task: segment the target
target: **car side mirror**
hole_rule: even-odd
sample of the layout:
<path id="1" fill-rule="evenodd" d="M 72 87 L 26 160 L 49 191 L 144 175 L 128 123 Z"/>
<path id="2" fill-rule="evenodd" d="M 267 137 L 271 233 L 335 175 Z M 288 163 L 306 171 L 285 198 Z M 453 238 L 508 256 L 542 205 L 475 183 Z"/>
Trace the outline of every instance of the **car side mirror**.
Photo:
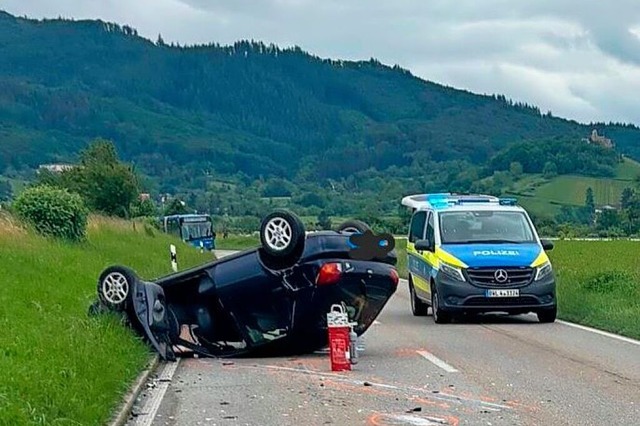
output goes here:
<path id="1" fill-rule="evenodd" d="M 434 251 L 434 247 L 428 239 L 419 239 L 421 240 L 417 240 L 414 246 L 416 250 L 421 251 Z"/>
<path id="2" fill-rule="evenodd" d="M 543 239 L 541 241 L 542 246 L 545 251 L 549 251 L 553 250 L 554 246 L 553 242 L 551 240 Z"/>

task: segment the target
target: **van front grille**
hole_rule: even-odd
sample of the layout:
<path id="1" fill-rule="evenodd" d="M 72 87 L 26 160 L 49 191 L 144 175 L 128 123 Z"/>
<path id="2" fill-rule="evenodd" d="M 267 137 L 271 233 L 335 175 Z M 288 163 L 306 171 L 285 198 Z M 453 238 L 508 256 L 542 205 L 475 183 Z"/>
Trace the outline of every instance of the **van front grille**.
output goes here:
<path id="1" fill-rule="evenodd" d="M 484 287 L 489 287 L 502 286 L 507 287 L 522 286 L 530 283 L 533 277 L 534 269 L 530 267 L 491 267 L 487 268 L 469 268 L 465 271 L 468 279 L 472 284 Z M 503 280 L 498 279 L 503 277 Z"/>

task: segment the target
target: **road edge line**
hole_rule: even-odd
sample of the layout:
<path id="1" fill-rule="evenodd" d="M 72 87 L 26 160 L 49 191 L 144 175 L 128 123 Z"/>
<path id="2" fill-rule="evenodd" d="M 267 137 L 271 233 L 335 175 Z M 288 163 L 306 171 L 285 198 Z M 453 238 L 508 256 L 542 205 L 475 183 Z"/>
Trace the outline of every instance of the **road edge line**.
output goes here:
<path id="1" fill-rule="evenodd" d="M 629 337 L 588 326 L 568 321 L 557 319 L 556 321 L 557 323 L 572 327 L 597 334 L 631 344 L 635 345 L 640 346 L 640 341 Z M 405 278 L 400 278 L 400 282 L 406 283 L 409 281 Z"/>
<path id="2" fill-rule="evenodd" d="M 109 426 L 123 426 L 125 425 L 132 410 L 134 404 L 141 392 L 145 383 L 146 383 L 150 376 L 156 369 L 159 364 L 159 355 L 155 354 L 147 368 L 142 372 L 138 376 L 132 387 L 126 395 L 124 401 L 115 418 L 109 424 Z"/>
<path id="3" fill-rule="evenodd" d="M 640 341 L 635 339 L 603 330 L 596 328 L 558 319 L 556 322 L 561 324 L 597 334 L 607 337 L 611 338 L 631 344 L 640 346 Z"/>

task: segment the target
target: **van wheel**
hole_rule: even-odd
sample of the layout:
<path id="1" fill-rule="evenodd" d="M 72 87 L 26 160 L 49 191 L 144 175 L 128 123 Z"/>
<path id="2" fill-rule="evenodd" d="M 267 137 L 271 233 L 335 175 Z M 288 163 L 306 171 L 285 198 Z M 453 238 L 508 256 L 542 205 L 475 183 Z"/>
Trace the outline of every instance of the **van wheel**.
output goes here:
<path id="1" fill-rule="evenodd" d="M 418 298 L 416 293 L 411 275 L 410 274 L 408 282 L 410 294 L 412 312 L 414 316 L 428 316 L 428 305 Z"/>
<path id="2" fill-rule="evenodd" d="M 451 316 L 449 312 L 443 311 L 440 309 L 439 302 L 439 296 L 436 289 L 435 285 L 431 285 L 431 297 L 434 322 L 440 324 L 445 324 L 451 322 Z"/>
<path id="3" fill-rule="evenodd" d="M 537 312 L 536 312 L 539 322 L 544 323 L 551 323 L 555 322 L 557 314 L 557 307 L 554 307 L 550 309 L 541 310 Z"/>

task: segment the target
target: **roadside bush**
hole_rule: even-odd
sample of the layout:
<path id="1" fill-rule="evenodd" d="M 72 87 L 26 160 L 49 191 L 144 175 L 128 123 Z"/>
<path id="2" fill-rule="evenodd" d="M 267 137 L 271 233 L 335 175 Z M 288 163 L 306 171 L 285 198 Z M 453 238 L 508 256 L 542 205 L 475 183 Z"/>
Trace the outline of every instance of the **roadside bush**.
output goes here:
<path id="1" fill-rule="evenodd" d="M 37 232 L 43 235 L 74 241 L 80 241 L 85 239 L 89 212 L 81 196 L 64 189 L 55 188 L 48 185 L 39 185 L 27 189 L 18 196 L 13 205 L 13 209 L 20 219 L 34 227 Z"/>

